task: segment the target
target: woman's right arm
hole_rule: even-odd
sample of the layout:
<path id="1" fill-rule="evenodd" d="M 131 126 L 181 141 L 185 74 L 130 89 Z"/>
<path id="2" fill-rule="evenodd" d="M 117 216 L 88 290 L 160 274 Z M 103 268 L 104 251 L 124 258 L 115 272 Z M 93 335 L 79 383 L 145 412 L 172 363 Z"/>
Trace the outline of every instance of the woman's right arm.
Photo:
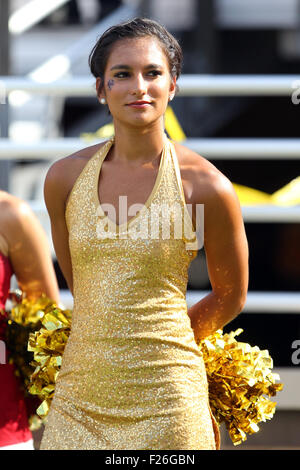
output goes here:
<path id="1" fill-rule="evenodd" d="M 69 248 L 68 233 L 65 218 L 65 205 L 70 189 L 66 183 L 67 179 L 67 164 L 65 158 L 54 163 L 50 168 L 47 173 L 44 185 L 44 197 L 51 224 L 52 239 L 58 263 L 70 290 L 73 295 L 73 281 L 71 257 Z"/>
<path id="2" fill-rule="evenodd" d="M 51 256 L 50 248 L 46 234 L 39 221 L 27 202 L 7 193 L 2 199 L 1 210 L 1 226 L 2 236 L 6 239 L 7 253 L 19 286 L 29 299 L 36 299 L 44 294 L 57 303 L 59 303 L 59 290 Z"/>

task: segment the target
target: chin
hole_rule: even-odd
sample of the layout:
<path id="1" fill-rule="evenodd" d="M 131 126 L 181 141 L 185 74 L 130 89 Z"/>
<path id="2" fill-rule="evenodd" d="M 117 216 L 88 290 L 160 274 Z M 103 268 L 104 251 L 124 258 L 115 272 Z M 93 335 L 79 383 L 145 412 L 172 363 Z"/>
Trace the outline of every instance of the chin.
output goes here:
<path id="1" fill-rule="evenodd" d="M 150 126 L 152 125 L 163 117 L 164 116 L 160 116 L 152 117 L 146 116 L 146 112 L 144 115 L 137 116 L 134 118 L 129 119 L 128 116 L 120 121 L 124 124 L 130 127 L 145 127 Z"/>

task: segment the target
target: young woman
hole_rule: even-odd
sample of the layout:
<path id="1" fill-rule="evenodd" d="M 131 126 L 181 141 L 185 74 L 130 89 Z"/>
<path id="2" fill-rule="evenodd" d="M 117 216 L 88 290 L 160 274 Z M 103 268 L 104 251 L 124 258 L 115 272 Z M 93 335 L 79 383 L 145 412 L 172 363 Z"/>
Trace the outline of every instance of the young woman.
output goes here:
<path id="1" fill-rule="evenodd" d="M 96 79 L 97 96 L 101 103 L 108 107 L 114 121 L 115 137 L 105 142 L 82 150 L 53 164 L 47 175 L 45 183 L 45 198 L 52 225 L 52 236 L 58 260 L 74 298 L 72 326 L 41 446 L 45 449 L 213 449 L 219 447 L 217 430 L 209 409 L 206 371 L 196 342 L 222 327 L 239 314 L 244 306 L 248 284 L 248 248 L 238 199 L 229 180 L 204 158 L 181 145 L 173 144 L 164 133 L 164 112 L 176 92 L 176 81 L 180 73 L 182 56 L 178 43 L 161 25 L 151 20 L 137 18 L 108 29 L 98 41 L 90 55 L 91 70 Z M 212 292 L 187 311 L 186 294 L 189 264 L 198 252 L 192 238 L 204 228 L 204 242 Z M 161 208 L 181 208 L 179 220 L 185 228 L 181 239 L 175 229 L 176 217 L 169 216 L 169 233 L 165 226 L 166 218 Z M 204 227 L 199 225 L 197 207 L 204 205 Z"/>
<path id="2" fill-rule="evenodd" d="M 9 291 L 12 273 L 16 276 L 19 286 L 29 299 L 36 299 L 43 293 L 59 303 L 59 292 L 51 257 L 47 238 L 40 224 L 27 203 L 3 191 L 0 191 L 0 310 L 4 310 Z M 23 394 L 20 389 L 20 385 L 15 375 L 14 365 L 8 363 L 8 355 L 0 366 L 0 450 L 9 449 L 33 449 L 32 436 L 28 426 L 28 418 Z M 0 314 L 0 335 L 1 345 L 5 344 L 5 330 L 7 326 L 6 318 Z"/>

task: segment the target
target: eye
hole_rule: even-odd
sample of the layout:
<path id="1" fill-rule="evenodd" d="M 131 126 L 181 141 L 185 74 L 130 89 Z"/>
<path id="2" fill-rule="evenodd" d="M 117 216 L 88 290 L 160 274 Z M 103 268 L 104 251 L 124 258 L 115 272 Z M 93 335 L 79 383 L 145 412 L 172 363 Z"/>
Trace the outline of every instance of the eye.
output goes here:
<path id="1" fill-rule="evenodd" d="M 150 74 L 151 76 L 155 76 L 162 75 L 162 72 L 158 70 L 152 70 L 148 72 L 148 76 Z"/>
<path id="2" fill-rule="evenodd" d="M 124 78 L 129 76 L 129 73 L 127 72 L 121 71 L 123 72 L 116 72 L 118 73 L 114 74 L 114 77 L 119 78 Z"/>

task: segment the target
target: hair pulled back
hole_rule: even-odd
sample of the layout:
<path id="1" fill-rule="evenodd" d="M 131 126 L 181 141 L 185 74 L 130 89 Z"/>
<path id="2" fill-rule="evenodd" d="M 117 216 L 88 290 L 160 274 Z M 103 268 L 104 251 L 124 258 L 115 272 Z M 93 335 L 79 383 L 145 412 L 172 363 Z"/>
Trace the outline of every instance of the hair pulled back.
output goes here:
<path id="1" fill-rule="evenodd" d="M 104 32 L 93 48 L 89 56 L 89 64 L 91 72 L 95 78 L 100 77 L 103 85 L 104 74 L 107 62 L 113 46 L 116 42 L 125 39 L 132 39 L 146 37 L 154 37 L 158 39 L 168 59 L 170 74 L 172 78 L 178 78 L 181 72 L 182 64 L 182 50 L 176 39 L 160 24 L 153 20 L 145 18 L 135 18 L 111 27 Z"/>

